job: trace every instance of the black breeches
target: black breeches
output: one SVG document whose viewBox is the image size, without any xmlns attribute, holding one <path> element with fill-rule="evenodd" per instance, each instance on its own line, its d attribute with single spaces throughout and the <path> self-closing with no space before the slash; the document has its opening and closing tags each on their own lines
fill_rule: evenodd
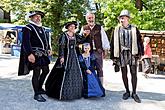
<svg viewBox="0 0 165 110">
<path fill-rule="evenodd" d="M 40 66 L 36 67 L 33 69 L 33 72 L 32 83 L 35 94 L 38 94 L 39 92 L 42 88 L 42 86 L 48 73 L 49 73 L 49 67 L 47 66 L 38 67 Z M 42 70 L 42 74 L 41 72 Z"/>
<path fill-rule="evenodd" d="M 136 65 L 132 65 L 133 66 L 130 66 L 131 79 L 132 85 L 133 93 L 136 93 L 137 81 L 137 69 Z M 126 89 L 126 92 L 129 92 L 129 87 L 127 73 L 127 66 L 125 67 L 121 67 L 122 75 L 123 82 Z"/>
</svg>

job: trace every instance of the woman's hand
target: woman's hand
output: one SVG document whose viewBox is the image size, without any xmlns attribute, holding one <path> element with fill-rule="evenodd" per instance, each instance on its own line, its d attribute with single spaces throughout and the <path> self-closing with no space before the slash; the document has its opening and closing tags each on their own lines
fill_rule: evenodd
<svg viewBox="0 0 165 110">
<path fill-rule="evenodd" d="M 48 54 L 50 57 L 53 53 L 51 50 L 48 50 Z"/>
<path fill-rule="evenodd" d="M 64 62 L 64 58 L 61 58 L 60 61 L 61 64 L 65 63 Z"/>
<path fill-rule="evenodd" d="M 35 56 L 32 54 L 31 53 L 28 57 L 29 62 L 34 63 L 35 63 Z"/>
</svg>

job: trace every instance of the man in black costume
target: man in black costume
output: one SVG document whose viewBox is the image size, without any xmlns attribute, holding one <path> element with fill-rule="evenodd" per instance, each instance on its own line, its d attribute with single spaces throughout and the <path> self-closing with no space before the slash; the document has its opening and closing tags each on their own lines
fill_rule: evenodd
<svg viewBox="0 0 165 110">
<path fill-rule="evenodd" d="M 127 70 L 127 66 L 128 64 L 130 68 L 132 87 L 132 97 L 136 102 L 140 103 L 141 101 L 136 93 L 137 81 L 137 61 L 140 56 L 144 54 L 143 41 L 142 43 L 141 35 L 138 29 L 134 26 L 130 24 L 129 25 L 130 14 L 128 10 L 122 10 L 118 18 L 120 22 L 120 25 L 116 27 L 115 28 L 112 38 L 111 43 L 111 59 L 117 64 L 121 67 L 122 77 L 123 81 L 126 91 L 123 95 L 123 99 L 125 100 L 129 98 L 130 96 L 130 92 L 128 83 Z"/>
<path fill-rule="evenodd" d="M 34 91 L 34 99 L 40 102 L 44 102 L 47 100 L 40 94 L 44 94 L 45 92 L 43 88 L 42 88 L 44 81 L 46 77 L 49 72 L 49 65 L 50 61 L 49 59 L 50 49 L 49 40 L 44 28 L 45 27 L 42 27 L 41 19 L 44 17 L 44 13 L 40 11 L 30 11 L 28 15 L 29 19 L 29 24 L 26 25 L 23 29 L 23 35 L 21 49 L 20 61 L 18 75 L 25 75 L 29 73 L 31 69 L 32 71 L 33 69 L 32 84 Z"/>
</svg>

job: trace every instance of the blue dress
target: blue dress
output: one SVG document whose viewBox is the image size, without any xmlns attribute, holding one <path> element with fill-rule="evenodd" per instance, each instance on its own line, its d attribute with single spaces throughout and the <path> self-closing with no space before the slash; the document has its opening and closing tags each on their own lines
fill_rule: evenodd
<svg viewBox="0 0 165 110">
<path fill-rule="evenodd" d="M 95 67 L 96 69 L 96 59 L 92 53 L 89 57 L 85 57 L 85 58 L 81 55 L 79 56 L 80 66 L 82 71 L 83 77 L 83 94 L 84 98 L 93 97 L 101 97 L 105 96 L 105 90 L 101 84 L 101 83 L 98 77 L 97 78 Z M 89 74 L 86 71 L 88 69 L 93 73 Z"/>
</svg>

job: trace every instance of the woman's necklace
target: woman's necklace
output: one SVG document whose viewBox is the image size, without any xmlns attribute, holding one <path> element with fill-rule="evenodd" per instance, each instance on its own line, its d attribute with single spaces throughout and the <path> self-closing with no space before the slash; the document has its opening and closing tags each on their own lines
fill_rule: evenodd
<svg viewBox="0 0 165 110">
<path fill-rule="evenodd" d="M 67 34 L 69 38 L 70 39 L 74 39 L 75 38 L 73 33 L 67 32 Z"/>
</svg>

